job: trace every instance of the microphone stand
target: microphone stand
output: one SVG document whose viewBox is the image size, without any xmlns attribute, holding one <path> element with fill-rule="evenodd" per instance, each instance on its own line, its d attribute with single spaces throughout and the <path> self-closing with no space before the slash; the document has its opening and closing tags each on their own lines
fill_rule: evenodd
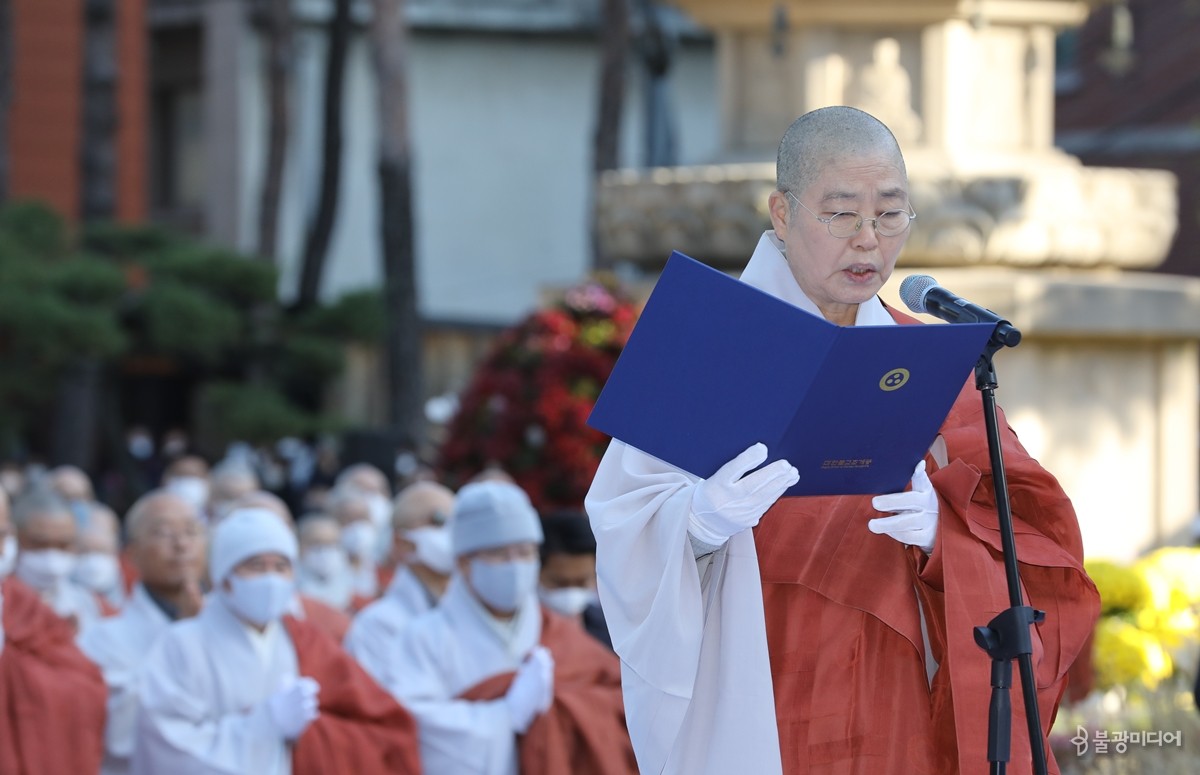
<svg viewBox="0 0 1200 775">
<path fill-rule="evenodd" d="M 1034 771 L 1038 775 L 1047 775 L 1047 765 L 1032 660 L 1031 625 L 1044 620 L 1045 614 L 1023 604 L 1021 591 L 1014 533 L 1001 442 L 995 395 L 998 384 L 992 359 L 994 354 L 1008 344 L 994 333 L 975 368 L 976 388 L 981 392 L 1000 530 L 1010 607 L 996 616 L 987 625 L 974 628 L 974 640 L 992 658 L 991 675 L 992 692 L 989 709 L 988 758 L 992 775 L 1004 775 L 1010 756 L 1012 710 L 1010 692 L 1012 681 L 1012 660 L 1016 658 L 1019 665 Z"/>
</svg>

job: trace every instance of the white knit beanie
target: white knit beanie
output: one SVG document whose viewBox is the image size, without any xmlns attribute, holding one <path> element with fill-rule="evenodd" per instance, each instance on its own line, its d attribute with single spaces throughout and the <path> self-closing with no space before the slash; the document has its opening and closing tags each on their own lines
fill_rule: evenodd
<svg viewBox="0 0 1200 775">
<path fill-rule="evenodd" d="M 262 508 L 240 508 L 234 510 L 217 524 L 212 535 L 209 556 L 209 569 L 211 582 L 215 588 L 219 586 L 237 565 L 253 556 L 266 553 L 276 553 L 284 556 L 295 565 L 298 553 L 297 539 L 290 528 L 278 514 Z"/>
</svg>

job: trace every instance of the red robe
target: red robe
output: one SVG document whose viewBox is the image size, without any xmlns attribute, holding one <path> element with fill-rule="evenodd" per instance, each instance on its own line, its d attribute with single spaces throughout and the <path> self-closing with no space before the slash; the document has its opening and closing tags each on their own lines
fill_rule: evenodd
<svg viewBox="0 0 1200 775">
<path fill-rule="evenodd" d="M 784 775 L 814 772 L 895 775 L 987 772 L 987 736 L 991 659 L 973 641 L 973 630 L 1009 607 L 980 395 L 971 378 L 941 428 L 950 461 L 943 469 L 927 456 L 927 468 L 939 497 L 939 531 L 932 556 L 868 530 L 865 523 L 878 515 L 867 496 L 784 498 L 769 511 L 755 530 Z M 1042 726 L 1048 733 L 1065 686 L 1067 670 L 1084 648 L 1099 611 L 1098 592 L 1083 570 L 1082 540 L 1073 508 L 1055 479 L 1026 452 L 1001 416 L 1002 440 L 1025 603 L 1046 612 L 1046 621 L 1034 627 L 1034 661 Z M 1013 662 L 1011 774 L 1031 772 L 1030 752 L 1017 664 Z M 929 685 L 915 589 L 925 611 L 932 653 L 940 667 Z M 1050 772 L 1058 771 L 1047 745 Z M 893 311 L 899 322 L 917 322 Z"/>
<path fill-rule="evenodd" d="M 361 775 L 418 775 L 421 771 L 417 730 L 414 718 L 387 692 L 377 685 L 361 667 L 326 633 L 311 623 L 285 616 L 284 622 L 297 654 L 299 674 L 313 678 L 319 683 L 319 716 L 296 741 L 293 753 L 293 775 L 330 775 L 334 773 Z"/>
<path fill-rule="evenodd" d="M 34 591 L 16 579 L 7 578 L 2 583 L 3 601 L 4 648 L 0 655 L 0 773 L 7 775 L 75 775 L 99 772 L 103 757 L 107 691 L 101 672 L 76 646 L 74 628 L 45 605 Z"/>
<path fill-rule="evenodd" d="M 583 630 L 579 624 L 548 611 L 543 606 L 541 643 L 551 652 L 555 662 L 553 700 L 549 710 L 534 720 L 519 742 L 519 772 L 523 775 L 636 775 L 638 770 L 626 727 L 620 687 L 620 670 L 617 658 Z M 463 699 L 490 700 L 504 696 L 516 674 L 511 672 L 491 677 L 463 693 Z"/>
<path fill-rule="evenodd" d="M 306 620 L 329 635 L 338 644 L 342 643 L 350 626 L 351 620 L 349 615 L 321 601 L 307 595 L 300 595 L 300 599 L 304 612 Z"/>
</svg>

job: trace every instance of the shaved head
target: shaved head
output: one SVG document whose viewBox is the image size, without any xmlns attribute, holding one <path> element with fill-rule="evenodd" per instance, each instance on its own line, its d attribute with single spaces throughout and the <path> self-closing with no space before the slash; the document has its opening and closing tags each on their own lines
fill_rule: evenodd
<svg viewBox="0 0 1200 775">
<path fill-rule="evenodd" d="M 419 481 L 403 489 L 395 499 L 393 506 L 393 527 L 398 531 L 404 531 L 432 524 L 443 524 L 453 511 L 455 496 L 452 490 L 438 483 L 429 481 Z"/>
<path fill-rule="evenodd" d="M 905 169 L 903 158 L 898 144 L 892 132 L 880 121 L 864 111 L 846 106 L 831 106 L 809 112 L 795 120 L 781 138 L 777 160 L 777 189 L 782 192 L 790 191 L 798 196 L 813 183 L 827 165 L 836 160 L 876 153 L 892 156 L 901 170 Z M 793 215 L 797 206 L 793 200 L 791 207 Z"/>
</svg>

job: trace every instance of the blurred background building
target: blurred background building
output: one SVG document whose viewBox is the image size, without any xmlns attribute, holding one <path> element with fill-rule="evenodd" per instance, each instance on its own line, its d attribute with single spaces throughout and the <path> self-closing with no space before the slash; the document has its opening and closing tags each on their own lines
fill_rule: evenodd
<svg viewBox="0 0 1200 775">
<path fill-rule="evenodd" d="M 743 261 L 768 221 L 764 203 L 773 183 L 773 145 L 794 116 L 821 105 L 846 102 L 871 111 L 894 127 L 909 160 L 918 217 L 900 273 L 929 272 L 957 292 L 1008 314 L 1027 334 L 1026 344 L 999 360 L 1000 399 L 1027 445 L 1057 473 L 1079 505 L 1092 551 L 1122 557 L 1155 542 L 1189 537 L 1200 477 L 1200 268 L 1195 231 L 1200 211 L 1200 90 L 1189 63 L 1191 34 L 1200 32 L 1200 7 L 1188 0 L 932 0 L 922 3 L 678 0 L 407 0 L 406 74 L 423 400 L 460 391 L 496 332 L 537 306 L 544 293 L 609 267 L 644 290 L 673 248 L 731 270 Z M 7 0 L 3 24 L 9 79 L 0 96 L 7 113 L 0 196 L 42 199 L 76 222 L 99 218 L 163 224 L 274 263 L 283 305 L 301 298 L 313 231 L 327 231 L 317 294 L 323 300 L 382 284 L 379 73 L 370 39 L 375 1 L 325 0 Z M 384 347 L 353 345 L 325 405 L 355 426 L 387 424 Z M 186 400 L 150 423 L 190 421 Z M 281 94 L 286 142 L 271 117 Z M 340 98 L 328 91 L 331 62 L 340 74 Z"/>
</svg>

